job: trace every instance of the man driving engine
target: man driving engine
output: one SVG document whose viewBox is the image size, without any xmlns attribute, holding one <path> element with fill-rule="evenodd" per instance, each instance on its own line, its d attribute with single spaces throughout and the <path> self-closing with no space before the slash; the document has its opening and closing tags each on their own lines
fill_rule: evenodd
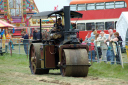
<svg viewBox="0 0 128 85">
<path fill-rule="evenodd" d="M 61 18 L 58 18 L 57 21 L 58 22 L 54 24 L 54 28 L 51 30 L 50 35 L 50 39 L 54 39 L 58 41 L 56 42 L 58 42 L 62 41 L 63 37 L 63 31 L 62 33 L 63 29 L 64 31 L 63 26 L 61 22 Z"/>
<path fill-rule="evenodd" d="M 61 31 L 59 30 L 63 29 L 63 25 L 61 23 L 61 18 L 58 18 L 57 22 L 58 20 L 58 23 L 54 24 L 54 28 L 53 31 Z"/>
</svg>

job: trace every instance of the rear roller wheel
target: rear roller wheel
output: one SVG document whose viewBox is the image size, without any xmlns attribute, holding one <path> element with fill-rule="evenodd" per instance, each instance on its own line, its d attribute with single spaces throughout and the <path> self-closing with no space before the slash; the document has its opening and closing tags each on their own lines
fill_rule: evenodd
<svg viewBox="0 0 128 85">
<path fill-rule="evenodd" d="M 31 73 L 34 74 L 48 74 L 49 73 L 49 69 L 41 69 L 41 63 L 40 58 L 41 60 L 40 53 L 40 46 L 39 48 L 40 44 L 39 43 L 37 44 L 35 43 L 31 45 L 30 50 L 29 60 Z"/>
<path fill-rule="evenodd" d="M 60 69 L 62 77 L 63 76 L 68 76 L 79 77 L 83 77 L 87 76 L 88 72 L 88 66 L 89 68 L 88 63 L 88 58 L 86 49 L 75 49 L 77 50 L 71 49 L 66 49 L 63 51 L 62 62 L 61 60 L 62 66 Z"/>
<path fill-rule="evenodd" d="M 60 67 L 60 71 L 62 76 L 65 76 L 65 71 L 66 67 L 65 69 L 66 65 L 66 60 L 65 53 L 63 51 L 62 60 L 62 67 Z"/>
</svg>

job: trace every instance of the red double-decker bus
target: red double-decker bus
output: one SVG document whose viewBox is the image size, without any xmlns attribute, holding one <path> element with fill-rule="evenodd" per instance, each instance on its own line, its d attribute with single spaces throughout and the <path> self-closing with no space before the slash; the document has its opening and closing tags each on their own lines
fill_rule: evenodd
<svg viewBox="0 0 128 85">
<path fill-rule="evenodd" d="M 128 1 L 128 0 L 74 0 L 70 2 L 70 9 L 74 11 L 76 11 L 83 14 L 83 17 L 78 19 L 78 22 L 76 17 L 76 19 L 71 19 L 71 21 L 75 23 L 76 21 L 76 28 L 80 30 L 79 34 L 80 38 L 82 38 L 84 40 L 86 35 L 90 33 L 92 29 L 96 29 L 98 33 L 102 30 L 104 30 L 105 33 L 108 33 L 107 29 L 114 29 L 112 30 L 116 31 L 116 22 L 117 22 L 119 17 L 123 11 L 128 11 L 128 5 L 127 7 Z"/>
</svg>

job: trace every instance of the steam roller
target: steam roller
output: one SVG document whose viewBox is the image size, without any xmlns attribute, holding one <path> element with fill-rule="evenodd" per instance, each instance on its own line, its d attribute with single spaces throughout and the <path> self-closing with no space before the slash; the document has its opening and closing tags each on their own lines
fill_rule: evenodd
<svg viewBox="0 0 128 85">
<path fill-rule="evenodd" d="M 89 68 L 88 64 L 89 66 L 88 58 L 87 54 L 88 56 L 88 54 L 86 49 L 64 49 L 63 52 L 62 61 L 63 67 L 61 69 L 61 75 L 64 76 L 68 76 L 79 77 L 83 77 L 87 76 L 88 72 L 88 66 Z"/>
<path fill-rule="evenodd" d="M 65 6 L 64 8 L 58 11 L 50 11 L 38 13 L 32 16 L 33 19 L 40 19 L 40 39 L 38 40 L 33 40 L 30 46 L 29 59 L 29 66 L 32 74 L 48 74 L 49 72 L 49 70 L 60 69 L 61 75 L 64 76 L 83 77 L 87 76 L 88 72 L 88 69 L 90 65 L 88 59 L 88 55 L 89 49 L 87 45 L 82 45 L 78 37 L 77 38 L 77 33 L 79 33 L 79 31 L 74 29 L 71 29 L 70 18 L 81 18 L 82 16 L 83 15 L 77 12 L 71 11 L 69 6 Z M 42 31 L 41 22 L 42 21 L 41 19 L 45 17 L 51 17 L 52 15 L 56 15 L 56 21 L 54 29 L 51 29 L 47 36 L 49 37 L 47 38 L 41 38 Z M 57 20 L 57 16 L 61 17 L 62 19 L 62 26 L 58 26 Z"/>
</svg>

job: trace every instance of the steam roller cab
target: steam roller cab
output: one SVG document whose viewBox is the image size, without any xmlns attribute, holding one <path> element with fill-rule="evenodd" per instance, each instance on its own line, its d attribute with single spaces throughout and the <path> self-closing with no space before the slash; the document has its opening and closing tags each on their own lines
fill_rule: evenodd
<svg viewBox="0 0 128 85">
<path fill-rule="evenodd" d="M 70 11 L 70 7 L 69 6 L 65 6 L 64 8 L 58 11 L 51 11 L 43 12 L 36 14 L 31 17 L 34 19 L 40 19 L 40 25 L 41 25 L 41 19 L 50 17 L 54 15 L 56 18 L 56 20 L 59 15 L 60 17 L 61 15 L 63 28 L 62 28 L 58 31 L 56 27 L 55 27 L 53 31 L 52 29 L 49 35 L 49 39 L 44 40 L 42 39 L 34 41 L 32 41 L 32 43 L 30 46 L 30 50 L 29 59 L 30 69 L 32 74 L 48 74 L 50 69 L 60 69 L 61 75 L 64 76 L 84 77 L 88 75 L 88 69 L 90 65 L 88 59 L 88 49 L 89 49 L 87 45 L 81 45 L 78 38 L 76 36 L 77 31 L 73 29 L 70 28 L 70 18 L 78 18 L 82 17 L 82 14 L 78 13 L 79 12 Z M 41 26 L 40 26 L 40 30 L 41 30 Z M 56 23 L 57 25 L 57 20 Z"/>
</svg>

